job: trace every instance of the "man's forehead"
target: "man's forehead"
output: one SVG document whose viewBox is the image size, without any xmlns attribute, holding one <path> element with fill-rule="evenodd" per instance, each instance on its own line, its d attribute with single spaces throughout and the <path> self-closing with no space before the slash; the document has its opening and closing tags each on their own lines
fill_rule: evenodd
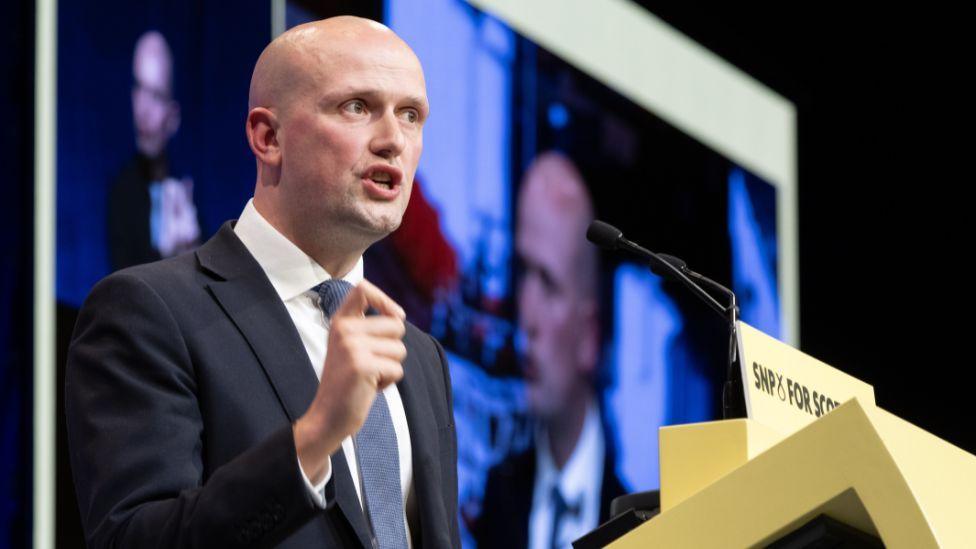
<svg viewBox="0 0 976 549">
<path fill-rule="evenodd" d="M 576 261 L 581 252 L 580 248 L 586 244 L 585 235 L 587 222 L 578 208 L 569 207 L 564 203 L 553 199 L 552 193 L 541 192 L 538 187 L 534 189 L 525 189 L 521 196 L 517 216 L 516 239 L 520 254 L 536 256 L 538 260 L 544 260 L 552 266 L 565 266 Z"/>
<path fill-rule="evenodd" d="M 413 81 L 420 86 L 424 86 L 424 77 L 422 68 L 418 59 L 406 45 L 400 41 L 360 43 L 349 40 L 325 41 L 307 44 L 295 51 L 296 57 L 293 61 L 295 68 L 311 75 L 318 75 L 333 81 L 366 80 L 381 80 L 385 78 L 393 78 L 405 82 Z"/>
<path fill-rule="evenodd" d="M 250 107 L 273 104 L 296 88 L 348 82 L 351 73 L 356 72 L 359 79 L 372 74 L 399 72 L 397 78 L 405 83 L 412 79 L 419 83 L 417 97 L 426 95 L 422 69 L 416 56 L 403 40 L 382 24 L 365 19 L 345 16 L 300 25 L 287 31 L 274 40 L 262 53 L 256 65 L 251 84 Z"/>
<path fill-rule="evenodd" d="M 517 246 L 527 252 L 542 255 L 552 258 L 561 258 L 565 261 L 572 261 L 575 257 L 580 246 L 580 236 L 585 236 L 585 232 L 572 216 L 567 216 L 552 203 L 542 202 L 534 202 L 526 207 L 520 208 L 517 224 Z"/>
</svg>

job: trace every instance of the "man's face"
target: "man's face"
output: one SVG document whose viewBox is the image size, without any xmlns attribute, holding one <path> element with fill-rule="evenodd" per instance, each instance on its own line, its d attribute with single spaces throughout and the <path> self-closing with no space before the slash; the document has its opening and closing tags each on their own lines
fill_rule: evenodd
<svg viewBox="0 0 976 549">
<path fill-rule="evenodd" d="M 279 113 L 278 141 L 281 147 L 281 191 L 290 215 L 305 227 L 320 234 L 333 233 L 335 238 L 351 237 L 372 242 L 395 230 L 399 225 L 406 207 L 422 149 L 422 130 L 428 109 L 423 73 L 415 56 L 401 42 L 375 41 L 359 44 L 344 41 L 330 43 L 327 49 L 302 52 L 310 67 Z"/>
<path fill-rule="evenodd" d="M 175 132 L 179 124 L 178 106 L 171 96 L 171 63 L 168 52 L 154 44 L 149 44 L 137 50 L 134 61 L 134 76 L 135 82 L 132 92 L 132 104 L 137 146 L 140 152 L 150 157 L 157 157 L 163 152 L 169 139 Z"/>
<path fill-rule="evenodd" d="M 563 413 L 569 400 L 580 398 L 586 392 L 593 367 L 593 358 L 584 349 L 588 340 L 586 331 L 595 329 L 595 310 L 593 302 L 582 295 L 577 258 L 581 238 L 573 228 L 575 224 L 542 196 L 531 192 L 523 196 L 519 207 L 516 246 L 522 268 L 518 289 L 519 326 L 525 337 L 524 373 L 527 383 L 529 407 L 533 414 L 544 419 Z"/>
</svg>

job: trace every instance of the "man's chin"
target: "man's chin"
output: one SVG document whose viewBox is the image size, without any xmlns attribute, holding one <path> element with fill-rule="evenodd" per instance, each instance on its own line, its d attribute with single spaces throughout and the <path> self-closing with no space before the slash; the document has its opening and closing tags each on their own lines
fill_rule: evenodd
<svg viewBox="0 0 976 549">
<path fill-rule="evenodd" d="M 402 221 L 402 211 L 398 215 L 378 213 L 373 213 L 362 216 L 358 221 L 356 225 L 364 235 L 378 240 L 387 236 L 398 228 Z"/>
<path fill-rule="evenodd" d="M 543 395 L 538 393 L 538 388 L 534 388 L 530 383 L 527 387 L 526 401 L 527 399 L 527 410 L 530 416 L 544 422 L 551 418 L 553 415 L 558 414 L 558 410 L 554 410 L 555 407 L 550 403 L 547 402 Z"/>
</svg>

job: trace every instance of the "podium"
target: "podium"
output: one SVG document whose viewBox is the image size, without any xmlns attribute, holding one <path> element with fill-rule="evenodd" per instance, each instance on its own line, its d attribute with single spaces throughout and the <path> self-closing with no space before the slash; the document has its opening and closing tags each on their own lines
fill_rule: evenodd
<svg viewBox="0 0 976 549">
<path fill-rule="evenodd" d="M 879 539 L 889 548 L 976 548 L 976 457 L 873 405 L 873 389 L 866 399 L 862 382 L 850 384 L 839 371 L 827 372 L 824 364 L 793 371 L 788 370 L 800 362 L 812 360 L 798 351 L 784 351 L 780 342 L 760 341 L 759 346 L 776 346 L 779 358 L 764 352 L 748 354 L 749 345 L 743 346 L 743 365 L 773 360 L 790 362 L 776 365 L 791 387 L 812 380 L 844 404 L 785 428 L 782 413 L 770 418 L 750 411 L 750 418 L 665 427 L 660 430 L 661 513 L 614 541 L 609 547 L 616 549 L 656 547 L 727 548 L 766 547 L 823 515 Z M 776 400 L 776 393 L 745 374 L 753 401 L 768 393 Z M 787 406 L 790 399 L 783 398 L 781 406 Z"/>
</svg>

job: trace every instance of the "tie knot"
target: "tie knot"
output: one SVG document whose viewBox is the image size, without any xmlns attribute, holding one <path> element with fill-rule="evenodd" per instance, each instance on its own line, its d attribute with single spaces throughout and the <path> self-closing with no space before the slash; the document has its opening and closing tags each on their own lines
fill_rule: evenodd
<svg viewBox="0 0 976 549">
<path fill-rule="evenodd" d="M 331 318 L 353 286 L 347 281 L 340 279 L 329 279 L 313 288 L 320 296 L 320 306 L 327 319 Z"/>
</svg>

